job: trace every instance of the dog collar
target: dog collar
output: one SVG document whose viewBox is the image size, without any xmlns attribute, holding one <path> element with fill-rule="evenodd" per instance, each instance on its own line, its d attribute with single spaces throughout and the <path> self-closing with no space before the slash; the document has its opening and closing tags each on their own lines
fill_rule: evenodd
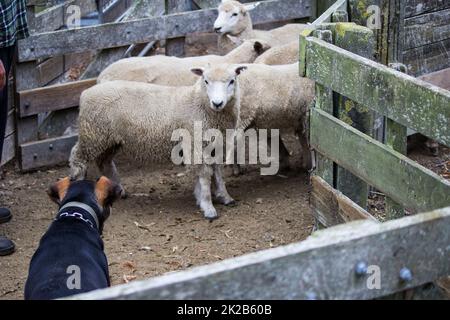
<svg viewBox="0 0 450 320">
<path fill-rule="evenodd" d="M 86 204 L 80 202 L 72 201 L 74 202 L 69 202 L 65 204 L 65 205 L 61 207 L 58 214 L 60 214 L 64 213 L 64 209 L 65 209 L 69 207 L 75 207 L 80 208 L 84 210 L 90 214 L 94 221 L 97 229 L 99 228 L 99 223 L 97 215 L 94 210 L 93 208 Z"/>
</svg>

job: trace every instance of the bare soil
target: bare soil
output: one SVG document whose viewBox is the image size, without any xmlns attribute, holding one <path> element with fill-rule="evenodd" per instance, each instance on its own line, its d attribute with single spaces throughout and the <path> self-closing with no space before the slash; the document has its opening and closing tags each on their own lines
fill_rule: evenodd
<svg viewBox="0 0 450 320">
<path fill-rule="evenodd" d="M 216 205 L 221 218 L 211 223 L 205 220 L 196 205 L 192 194 L 194 182 L 193 172 L 183 167 L 169 165 L 157 167 L 135 167 L 122 157 L 117 164 L 129 197 L 116 203 L 113 208 L 112 215 L 106 223 L 103 237 L 113 285 L 205 264 L 263 249 L 303 240 L 312 232 L 313 220 L 308 208 L 309 186 L 307 175 L 299 171 L 291 171 L 287 175 L 261 176 L 258 167 L 251 167 L 247 173 L 239 177 L 231 177 L 231 170 L 226 170 L 229 192 L 239 202 L 235 208 Z M 55 216 L 58 207 L 47 198 L 46 188 L 57 179 L 67 175 L 69 169 L 65 167 L 25 174 L 21 174 L 12 164 L 5 168 L 4 178 L 0 181 L 0 204 L 10 207 L 15 217 L 11 222 L 0 226 L 0 233 L 15 241 L 17 252 L 9 257 L 0 257 L 0 268 L 2 275 L 0 283 L 0 299 L 22 299 L 29 263 L 41 237 Z"/>
</svg>

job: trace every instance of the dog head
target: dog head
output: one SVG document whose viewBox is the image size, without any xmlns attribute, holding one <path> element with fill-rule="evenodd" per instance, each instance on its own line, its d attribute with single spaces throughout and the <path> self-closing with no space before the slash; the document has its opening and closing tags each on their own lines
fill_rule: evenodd
<svg viewBox="0 0 450 320">
<path fill-rule="evenodd" d="M 121 193 L 121 187 L 107 178 L 103 176 L 96 181 L 97 182 L 87 180 L 77 181 L 73 181 L 68 177 L 62 179 L 51 185 L 48 190 L 48 194 L 51 199 L 61 207 L 70 202 L 80 202 L 91 207 L 96 213 L 99 223 L 99 231 L 102 232 L 104 223 L 110 214 L 110 209 L 114 201 L 120 197 Z"/>
</svg>

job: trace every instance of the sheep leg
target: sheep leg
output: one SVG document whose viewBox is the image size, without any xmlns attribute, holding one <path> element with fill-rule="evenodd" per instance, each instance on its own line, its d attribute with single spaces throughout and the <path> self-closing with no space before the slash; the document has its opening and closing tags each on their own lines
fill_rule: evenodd
<svg viewBox="0 0 450 320">
<path fill-rule="evenodd" d="M 86 178 L 87 172 L 87 162 L 84 158 L 81 151 L 80 152 L 79 142 L 77 142 L 73 148 L 72 148 L 69 160 L 70 170 L 70 176 L 71 180 L 82 180 Z"/>
<path fill-rule="evenodd" d="M 211 186 L 211 179 L 213 174 L 213 170 L 211 166 L 207 165 L 203 165 L 201 170 L 200 170 L 194 192 L 197 202 L 203 212 L 206 219 L 212 220 L 218 218 L 217 212 L 212 203 Z"/>
<path fill-rule="evenodd" d="M 281 136 L 279 136 L 279 153 L 280 167 L 280 171 L 288 171 L 290 168 L 289 160 L 290 154 L 281 138 Z M 271 144 L 271 138 L 269 135 L 269 140 L 268 142 L 270 146 Z"/>
<path fill-rule="evenodd" d="M 215 183 L 216 187 L 215 194 L 215 199 L 220 203 L 227 206 L 234 206 L 236 203 L 234 199 L 230 196 L 226 188 L 225 182 L 223 178 L 222 168 L 221 166 L 217 164 L 213 166 L 214 171 Z"/>
<path fill-rule="evenodd" d="M 114 154 L 110 154 L 102 158 L 102 160 L 98 161 L 98 167 L 102 175 L 103 175 L 111 179 L 111 180 L 119 185 L 121 189 L 121 196 L 122 198 L 126 198 L 126 193 L 120 181 L 120 178 L 115 164 L 113 160 L 114 156 Z"/>
</svg>

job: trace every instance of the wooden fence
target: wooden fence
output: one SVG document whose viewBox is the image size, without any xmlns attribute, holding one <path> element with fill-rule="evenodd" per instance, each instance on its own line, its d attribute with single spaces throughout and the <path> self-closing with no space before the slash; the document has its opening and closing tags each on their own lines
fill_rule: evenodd
<svg viewBox="0 0 450 320">
<path fill-rule="evenodd" d="M 319 225 L 329 228 L 313 233 L 311 237 L 302 242 L 254 253 L 212 264 L 73 297 L 73 299 L 345 299 L 369 299 L 389 296 L 403 298 L 441 298 L 439 290 L 430 283 L 450 274 L 450 183 L 396 151 L 393 145 L 386 145 L 372 138 L 364 121 L 355 122 L 355 114 L 359 115 L 358 119 L 370 118 L 372 110 L 390 119 L 395 124 L 412 128 L 446 145 L 450 145 L 450 92 L 407 75 L 371 60 L 376 47 L 367 44 L 373 43 L 374 33 L 369 29 L 350 23 L 328 23 L 339 18 L 330 16 L 303 33 L 300 38 L 300 74 L 316 81 L 316 100 L 310 114 L 310 126 L 311 144 L 318 156 L 318 167 L 312 179 L 311 209 Z M 387 217 L 397 219 L 382 223 L 366 211 L 367 188 L 355 190 L 355 186 L 370 185 L 385 193 L 391 202 L 402 209 Z M 371 267 L 380 272 L 380 286 L 376 289 L 368 285 Z M 403 207 L 417 214 L 403 218 Z M 354 200 L 362 202 L 363 206 L 358 205 Z"/>
<path fill-rule="evenodd" d="M 22 170 L 26 171 L 67 161 L 71 149 L 77 139 L 76 131 L 70 130 L 76 121 L 80 92 L 95 84 L 95 78 L 82 78 L 82 80 L 55 84 L 55 79 L 67 70 L 73 60 L 81 54 L 90 54 L 101 51 L 105 57 L 90 75 L 94 77 L 108 64 L 122 57 L 123 53 L 119 48 L 137 44 L 148 43 L 158 40 L 167 40 L 166 48 L 169 55 L 184 55 L 184 36 L 198 32 L 210 32 L 213 28 L 213 23 L 217 16 L 217 5 L 220 0 L 208 1 L 199 0 L 187 1 L 158 0 L 150 2 L 154 14 L 141 19 L 102 24 L 80 28 L 51 31 L 45 26 L 42 33 L 39 29 L 30 37 L 18 43 L 18 64 L 15 75 L 16 87 L 16 97 L 18 161 Z M 311 0 L 266 0 L 252 12 L 252 18 L 255 24 L 259 24 L 296 19 L 309 18 L 312 11 Z M 69 4 L 78 2 L 71 0 L 51 9 L 51 14 L 62 18 L 50 29 L 55 28 L 64 22 L 65 10 Z M 109 10 L 118 7 L 126 8 L 129 3 L 125 1 L 99 1 L 100 7 Z M 41 117 L 53 112 L 56 116 L 52 121 L 42 123 Z M 160 15 L 160 8 L 171 14 Z M 106 14 L 100 13 L 101 19 L 105 19 Z M 194 11 L 179 12 L 190 9 Z M 39 17 L 45 16 L 43 12 Z M 50 14 L 47 10 L 46 17 Z"/>
</svg>

